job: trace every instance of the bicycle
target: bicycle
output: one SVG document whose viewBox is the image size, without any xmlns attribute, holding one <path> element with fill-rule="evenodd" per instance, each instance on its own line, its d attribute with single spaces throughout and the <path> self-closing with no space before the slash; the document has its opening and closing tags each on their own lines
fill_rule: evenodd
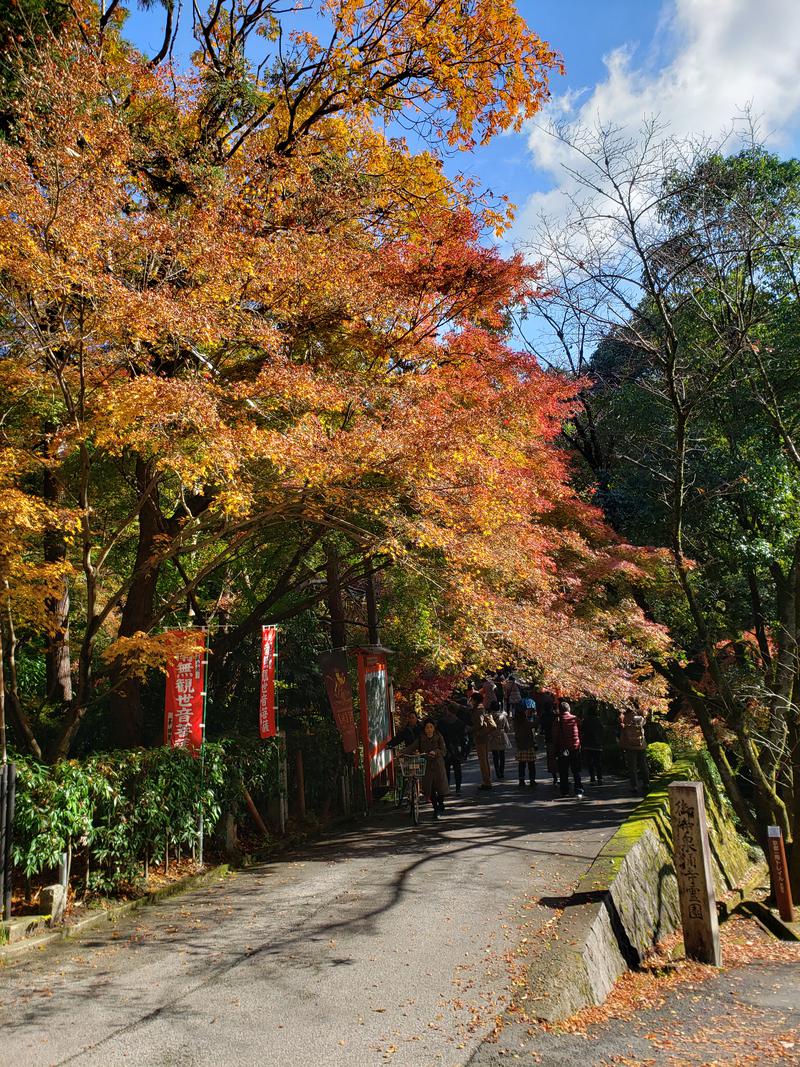
<svg viewBox="0 0 800 1067">
<path fill-rule="evenodd" d="M 400 757 L 396 757 L 395 805 L 396 809 L 400 809 L 407 798 L 406 793 L 408 783 L 399 764 Z"/>
<path fill-rule="evenodd" d="M 404 792 L 407 786 L 408 791 L 411 819 L 413 826 L 418 826 L 420 819 L 420 780 L 424 775 L 427 762 L 427 757 L 415 755 L 401 755 L 398 760 L 404 781 L 403 788 L 399 793 L 398 807 L 400 806 Z"/>
</svg>

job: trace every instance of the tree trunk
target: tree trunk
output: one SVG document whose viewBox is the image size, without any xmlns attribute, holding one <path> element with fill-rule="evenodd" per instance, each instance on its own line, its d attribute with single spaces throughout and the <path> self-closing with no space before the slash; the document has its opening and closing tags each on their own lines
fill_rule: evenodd
<svg viewBox="0 0 800 1067">
<path fill-rule="evenodd" d="M 369 643 L 373 645 L 380 645 L 378 614 L 375 583 L 375 572 L 370 569 L 367 574 L 366 579 L 366 604 L 367 614 L 368 636 Z"/>
<path fill-rule="evenodd" d="M 753 616 L 753 622 L 760 653 L 766 669 L 771 666 L 771 651 L 769 647 L 767 628 L 767 622 L 765 617 L 761 595 L 756 576 L 752 569 L 747 569 L 747 578 Z"/>
<path fill-rule="evenodd" d="M 789 808 L 789 818 L 792 834 L 791 841 L 787 843 L 787 855 L 793 900 L 796 905 L 800 907 L 800 716 L 794 708 L 789 727 L 789 743 L 792 768 L 792 786 L 787 800 Z"/>
<path fill-rule="evenodd" d="M 335 547 L 331 545 L 326 545 L 326 571 L 327 587 L 326 596 L 330 619 L 332 649 L 346 648 L 347 641 L 346 625 L 342 598 L 341 593 L 339 559 L 338 553 Z"/>
<path fill-rule="evenodd" d="M 2 626 L 0 623 L 0 763 L 5 764 L 7 761 L 7 741 L 5 708 L 4 656 L 4 647 Z M 3 862 L 2 856 L 0 862 Z"/>
<path fill-rule="evenodd" d="M 136 485 L 142 502 L 139 514 L 139 533 L 133 579 L 124 605 L 119 631 L 119 637 L 130 637 L 139 632 L 148 633 L 153 623 L 156 586 L 160 568 L 157 558 L 161 525 L 157 488 L 151 484 L 153 475 L 152 465 L 137 457 L 136 466 Z M 121 748 L 132 748 L 142 744 L 143 715 L 141 700 L 142 684 L 138 679 L 126 676 L 125 665 L 118 659 L 111 669 L 112 694 L 111 701 L 112 724 L 114 743 Z"/>
<path fill-rule="evenodd" d="M 46 606 L 51 622 L 51 631 L 46 652 L 46 686 L 48 703 L 64 706 L 72 700 L 72 683 L 70 661 L 69 625 L 70 601 L 68 584 L 65 578 L 60 597 L 47 599 Z M 45 561 L 49 563 L 62 563 L 66 557 L 66 543 L 62 529 L 50 527 L 44 532 L 43 551 Z M 57 504 L 62 495 L 57 481 L 50 471 L 46 471 L 44 477 L 43 496 L 49 503 Z"/>
</svg>

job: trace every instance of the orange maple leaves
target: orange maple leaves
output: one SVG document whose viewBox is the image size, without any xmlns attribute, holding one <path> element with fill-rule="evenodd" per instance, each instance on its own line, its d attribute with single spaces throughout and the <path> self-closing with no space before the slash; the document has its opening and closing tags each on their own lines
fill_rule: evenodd
<svg viewBox="0 0 800 1067">
<path fill-rule="evenodd" d="M 215 569 L 302 524 L 340 532 L 365 554 L 414 570 L 436 598 L 439 638 L 425 653 L 442 666 L 512 655 L 602 695 L 618 695 L 640 685 L 641 662 L 660 638 L 628 598 L 609 606 L 607 584 L 624 584 L 639 565 L 570 489 L 564 457 L 553 444 L 575 389 L 508 345 L 507 311 L 537 297 L 539 271 L 519 258 L 504 259 L 484 243 L 484 226 L 495 222 L 442 175 L 433 158 L 384 137 L 369 122 L 370 80 L 390 84 L 398 61 L 408 65 L 404 106 L 446 101 L 451 142 L 487 136 L 538 107 L 554 57 L 505 2 L 385 5 L 352 1 L 326 9 L 354 40 L 376 19 L 385 32 L 369 70 L 339 42 L 311 94 L 316 100 L 327 77 L 351 86 L 351 99 L 307 125 L 290 153 L 279 149 L 288 133 L 276 107 L 225 157 L 203 134 L 208 118 L 202 73 L 174 84 L 123 49 L 96 48 L 68 37 L 24 81 L 14 140 L 0 146 L 0 335 L 8 353 L 0 374 L 17 382 L 21 408 L 5 429 L 4 445 L 36 462 L 51 462 L 81 522 L 72 564 L 83 568 L 84 641 L 112 641 L 120 607 L 137 579 L 132 542 L 142 513 L 157 493 L 162 523 L 145 565 L 177 564 L 193 596 Z M 138 635 L 124 639 L 149 664 L 161 646 Z M 154 619 L 166 618 L 180 600 L 180 589 L 166 591 Z M 313 65 L 322 61 L 313 43 L 296 39 Z M 42 404 L 52 429 L 42 439 Z"/>
</svg>

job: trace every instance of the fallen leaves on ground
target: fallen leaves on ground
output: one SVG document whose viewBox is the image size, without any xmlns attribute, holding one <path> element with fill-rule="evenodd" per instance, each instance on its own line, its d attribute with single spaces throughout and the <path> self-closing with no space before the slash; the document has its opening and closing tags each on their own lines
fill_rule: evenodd
<svg viewBox="0 0 800 1067">
<path fill-rule="evenodd" d="M 604 1004 L 584 1009 L 565 1022 L 541 1027 L 575 1033 L 585 1033 L 588 1027 L 615 1019 L 624 1019 L 648 1009 L 661 1007 L 669 993 L 678 988 L 691 988 L 719 975 L 720 971 L 711 966 L 694 962 L 674 953 L 681 940 L 681 933 L 675 933 L 661 943 L 640 970 L 622 975 Z M 721 928 L 723 971 L 759 962 L 779 963 L 800 961 L 800 945 L 776 940 L 766 935 L 753 920 L 734 918 Z"/>
</svg>

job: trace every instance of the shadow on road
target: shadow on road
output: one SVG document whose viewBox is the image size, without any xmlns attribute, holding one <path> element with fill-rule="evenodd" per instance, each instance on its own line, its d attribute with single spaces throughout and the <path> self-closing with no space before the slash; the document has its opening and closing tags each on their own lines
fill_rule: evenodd
<svg viewBox="0 0 800 1067">
<path fill-rule="evenodd" d="M 530 858 L 530 866 L 550 860 L 584 872 L 611 831 L 637 804 L 620 782 L 610 781 L 581 800 L 559 797 L 548 778 L 532 790 L 506 780 L 487 793 L 478 792 L 475 760 L 466 765 L 462 796 L 448 798 L 446 815 L 434 823 L 429 805 L 424 808 L 422 825 L 413 828 L 407 812 L 386 804 L 366 819 L 272 861 L 241 871 L 233 881 L 212 885 L 160 904 L 106 932 L 54 948 L 27 970 L 24 960 L 5 969 L 0 997 L 0 1022 L 7 1036 L 26 1027 L 44 1028 L 75 1015 L 87 999 L 103 998 L 118 1023 L 88 1047 L 96 1047 L 133 1027 L 164 1015 L 191 1018 L 206 989 L 221 984 L 236 967 L 252 967 L 275 974 L 276 994 L 280 996 L 281 968 L 288 961 L 294 970 L 308 968 L 309 982 L 319 981 L 321 973 L 351 965 L 347 952 L 319 954 L 320 943 L 361 945 L 361 939 L 380 937 L 393 910 L 410 896 L 423 896 L 441 875 L 443 865 L 458 864 L 466 879 L 499 893 L 490 880 L 497 859 L 510 852 Z M 165 957 L 181 955 L 181 980 L 172 988 L 168 985 L 154 998 L 152 985 L 140 979 L 158 972 Z M 347 877 L 339 880 L 325 878 L 326 870 L 346 863 Z M 538 901 L 544 909 L 564 906 L 561 896 Z"/>
</svg>

